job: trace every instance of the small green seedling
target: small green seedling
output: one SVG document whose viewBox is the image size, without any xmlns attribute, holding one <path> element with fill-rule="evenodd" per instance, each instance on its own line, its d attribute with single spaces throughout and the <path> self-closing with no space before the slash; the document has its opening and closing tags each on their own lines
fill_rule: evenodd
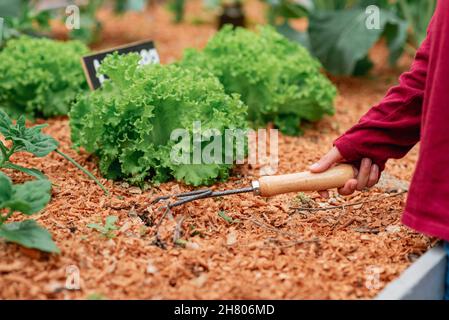
<svg viewBox="0 0 449 320">
<path fill-rule="evenodd" d="M 296 197 L 296 201 L 300 204 L 306 207 L 312 207 L 314 202 L 312 199 L 302 192 L 299 192 Z"/>
<path fill-rule="evenodd" d="M 234 219 L 226 214 L 225 211 L 220 211 L 219 210 L 218 215 L 222 218 L 227 222 L 230 224 L 238 223 L 241 221 L 238 219 Z"/>
<path fill-rule="evenodd" d="M 203 237 L 203 235 L 201 231 L 197 230 L 197 227 L 193 224 L 192 224 L 189 226 L 190 230 L 190 236 L 198 236 Z"/>
<path fill-rule="evenodd" d="M 175 243 L 178 246 L 185 248 L 188 242 L 185 240 L 180 238 L 176 240 Z"/>
<path fill-rule="evenodd" d="M 26 215 L 31 215 L 36 213 L 43 209 L 50 200 L 51 183 L 47 180 L 38 180 L 14 185 L 6 175 L 0 172 L 0 237 L 10 242 L 16 243 L 25 247 L 53 253 L 59 253 L 59 250 L 53 241 L 50 233 L 39 225 L 35 220 L 26 220 L 19 222 L 5 223 L 15 212 L 20 212 Z"/>
<path fill-rule="evenodd" d="M 107 217 L 106 217 L 104 225 L 99 224 L 95 223 L 88 224 L 87 227 L 91 228 L 99 232 L 105 237 L 110 239 L 115 237 L 116 235 L 113 231 L 117 230 L 118 228 L 116 225 L 118 218 L 117 216 L 109 216 Z"/>
<path fill-rule="evenodd" d="M 0 140 L 0 168 L 18 170 L 41 180 L 47 178 L 43 173 L 36 169 L 26 168 L 13 163 L 9 160 L 15 152 L 28 152 L 38 157 L 44 157 L 53 151 L 57 153 L 74 165 L 97 183 L 107 195 L 109 193 L 106 189 L 95 176 L 84 168 L 73 159 L 57 149 L 59 144 L 55 139 L 50 136 L 44 134 L 40 131 L 47 125 L 39 125 L 28 128 L 25 125 L 25 117 L 21 116 L 14 125 L 8 115 L 4 111 L 0 110 L 0 134 L 8 141 L 13 142 L 10 148 L 6 147 Z"/>
</svg>

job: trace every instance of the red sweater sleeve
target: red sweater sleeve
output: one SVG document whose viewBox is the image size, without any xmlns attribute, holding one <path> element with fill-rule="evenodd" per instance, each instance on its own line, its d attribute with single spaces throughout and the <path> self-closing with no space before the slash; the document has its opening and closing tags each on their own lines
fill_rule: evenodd
<svg viewBox="0 0 449 320">
<path fill-rule="evenodd" d="M 356 162 L 366 157 L 371 159 L 383 170 L 386 161 L 390 158 L 401 158 L 420 140 L 420 134 L 421 118 L 427 72 L 431 38 L 430 25 L 427 37 L 418 51 L 410 71 L 401 75 L 398 85 L 390 89 L 380 104 L 371 108 L 361 119 L 358 124 L 350 129 L 338 139 L 334 143 L 347 162 Z"/>
</svg>

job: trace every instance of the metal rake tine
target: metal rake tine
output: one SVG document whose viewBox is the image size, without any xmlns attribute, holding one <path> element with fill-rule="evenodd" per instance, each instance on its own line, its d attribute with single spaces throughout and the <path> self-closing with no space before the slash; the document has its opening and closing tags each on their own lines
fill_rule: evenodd
<svg viewBox="0 0 449 320">
<path fill-rule="evenodd" d="M 168 203 L 167 207 L 171 208 L 179 206 L 184 204 L 190 202 L 201 199 L 225 196 L 238 194 L 243 193 L 254 192 L 255 188 L 252 186 L 250 187 L 236 189 L 217 191 L 213 191 L 210 189 L 197 190 L 195 191 L 181 193 L 176 195 L 164 196 L 156 198 L 152 203 L 155 203 L 161 200 L 166 200 L 170 198 L 180 198 L 180 200 L 172 203 Z"/>
<path fill-rule="evenodd" d="M 214 196 L 212 190 L 208 190 L 207 192 L 199 193 L 201 194 L 193 195 L 188 197 L 184 197 L 180 200 L 170 204 L 167 205 L 171 208 L 182 205 L 186 203 L 201 199 L 212 197 Z"/>
<path fill-rule="evenodd" d="M 188 192 L 186 192 L 175 195 L 176 198 L 181 198 L 188 197 L 205 193 L 209 193 L 213 191 L 209 189 L 202 189 L 200 190 L 196 190 Z"/>
<path fill-rule="evenodd" d="M 191 196 L 187 197 L 184 197 L 180 200 L 168 205 L 171 208 L 182 205 L 186 203 L 201 199 L 217 197 L 232 195 L 243 193 L 254 192 L 254 188 L 252 187 L 247 187 L 245 188 L 235 189 L 219 191 L 215 191 L 209 190 L 206 192 Z"/>
<path fill-rule="evenodd" d="M 177 194 L 173 194 L 165 196 L 161 196 L 156 198 L 152 201 L 152 204 L 154 204 L 162 200 L 166 200 L 172 198 L 183 198 L 211 192 L 213 192 L 209 189 L 201 189 L 203 190 L 198 190 L 187 192 L 185 192 Z"/>
</svg>

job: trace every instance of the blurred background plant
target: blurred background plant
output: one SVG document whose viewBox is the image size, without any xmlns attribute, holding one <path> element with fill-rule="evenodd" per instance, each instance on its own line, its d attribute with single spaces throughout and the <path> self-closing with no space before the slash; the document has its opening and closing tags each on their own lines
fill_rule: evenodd
<svg viewBox="0 0 449 320">
<path fill-rule="evenodd" d="M 259 0 L 265 4 L 266 12 L 266 21 L 291 40 L 301 43 L 316 57 L 320 60 L 326 70 L 335 75 L 364 75 L 373 67 L 369 57 L 370 49 L 381 39 L 385 40 L 390 52 L 389 63 L 393 66 L 404 51 L 413 54 L 426 36 L 427 26 L 433 14 L 437 0 Z M 49 34 L 49 19 L 66 20 L 65 7 L 69 4 L 77 4 L 80 9 L 81 28 L 72 30 L 68 33 L 69 39 L 78 39 L 88 44 L 97 43 L 103 26 L 96 15 L 101 8 L 107 6 L 116 14 L 122 14 L 129 11 L 142 11 L 151 3 L 162 3 L 173 15 L 173 23 L 189 23 L 184 17 L 190 0 L 47 0 L 43 1 L 33 0 L 1 0 L 0 5 L 0 16 L 5 18 L 4 41 L 25 34 L 37 36 Z M 240 26 L 246 25 L 244 7 L 251 1 L 237 0 L 201 0 L 206 14 L 212 16 L 218 27 L 228 23 Z M 375 14 L 378 7 L 379 17 L 379 28 L 368 28 L 366 24 L 368 15 Z M 295 22 L 301 19 L 306 22 L 306 28 L 298 29 Z M 55 3 L 46 7 L 41 3 Z M 190 23 L 196 23 L 194 18 Z"/>
<path fill-rule="evenodd" d="M 4 23 L 3 40 L 7 41 L 12 38 L 16 38 L 24 34 L 35 36 L 48 36 L 50 29 L 50 19 L 58 19 L 64 21 L 67 17 L 64 9 L 69 5 L 77 5 L 80 10 L 80 29 L 71 29 L 68 35 L 70 39 L 76 39 L 88 44 L 98 41 L 102 26 L 97 17 L 97 12 L 105 5 L 110 5 L 116 14 L 122 14 L 128 11 L 140 11 L 144 10 L 149 0 L 61 0 L 49 1 L 27 0 L 0 0 L 0 16 L 5 19 Z"/>
<path fill-rule="evenodd" d="M 365 75 L 373 65 L 369 58 L 369 50 L 381 39 L 385 39 L 390 51 L 389 63 L 394 66 L 404 49 L 413 54 L 425 38 L 428 24 L 433 14 L 436 4 L 436 0 L 260 0 L 267 5 L 266 17 L 268 23 L 275 26 L 278 31 L 290 39 L 298 42 L 307 47 L 312 54 L 318 58 L 329 72 L 336 75 Z M 174 21 L 178 23 L 184 20 L 187 0 L 169 0 L 168 7 L 174 14 Z M 242 4 L 243 0 L 203 0 L 204 6 L 216 12 L 231 4 Z M 366 19 L 370 12 L 379 8 L 379 28 L 367 28 Z M 290 21 L 301 18 L 308 19 L 308 26 L 306 31 L 295 30 Z M 219 22 L 219 28 L 224 24 Z"/>
<path fill-rule="evenodd" d="M 423 41 L 425 39 L 428 25 L 432 17 L 436 7 L 436 0 L 397 0 L 396 4 L 398 7 L 400 16 L 407 21 L 409 27 L 409 42 L 414 48 L 418 48 Z"/>
<path fill-rule="evenodd" d="M 244 12 L 243 7 L 244 0 L 202 0 L 204 9 L 210 14 L 214 15 L 218 20 L 217 24 L 219 29 L 226 24 L 230 24 L 236 26 L 245 26 L 245 16 Z M 167 8 L 172 12 L 173 16 L 173 22 L 178 23 L 185 21 L 185 14 L 187 2 L 189 0 L 168 0 Z"/>
<path fill-rule="evenodd" d="M 175 23 L 179 23 L 183 21 L 184 19 L 186 0 L 169 0 L 167 8 L 173 13 L 174 17 L 173 19 Z"/>
<path fill-rule="evenodd" d="M 270 24 L 276 26 L 277 30 L 292 40 L 297 41 L 306 46 L 323 64 L 328 71 L 337 75 L 359 75 L 364 74 L 373 66 L 368 56 L 370 48 L 381 38 L 386 39 L 390 52 L 390 64 L 394 65 L 406 47 L 416 49 L 425 38 L 427 26 L 433 14 L 436 4 L 436 0 L 398 0 L 394 1 L 382 0 L 262 0 L 268 4 L 267 18 Z M 291 19 L 308 18 L 308 29 L 302 32 L 292 28 Z M 366 19 L 369 14 L 376 14 L 375 9 L 379 9 L 379 28 L 367 28 Z"/>
<path fill-rule="evenodd" d="M 4 18 L 3 35 L 3 40 L 6 41 L 12 38 L 25 34 L 34 36 L 38 35 L 38 30 L 48 30 L 49 26 L 49 21 L 51 17 L 51 12 L 47 10 L 36 10 L 33 1 L 19 0 L 2 0 L 0 3 L 0 17 Z"/>
</svg>

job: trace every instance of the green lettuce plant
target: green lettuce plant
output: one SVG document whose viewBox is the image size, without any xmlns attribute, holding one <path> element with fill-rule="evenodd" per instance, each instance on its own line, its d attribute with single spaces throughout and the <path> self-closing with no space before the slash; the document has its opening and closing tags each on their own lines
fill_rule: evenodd
<svg viewBox="0 0 449 320">
<path fill-rule="evenodd" d="M 81 42 L 72 41 L 68 42 L 62 42 L 41 38 L 32 38 L 25 35 L 17 39 L 13 39 L 7 42 L 6 46 L 0 53 L 0 108 L 4 110 L 9 114 L 14 117 L 24 114 L 30 117 L 50 117 L 60 115 L 68 114 L 70 104 L 74 101 L 76 95 L 88 89 L 80 61 L 81 56 L 89 51 Z"/>
<path fill-rule="evenodd" d="M 208 184 L 227 177 L 233 163 L 195 163 L 191 155 L 198 151 L 202 151 L 208 143 L 193 144 L 192 139 L 181 141 L 170 138 L 175 129 L 185 130 L 192 138 L 195 128 L 194 122 L 200 123 L 203 132 L 214 130 L 223 135 L 225 129 L 233 130 L 246 128 L 246 107 L 236 95 L 231 96 L 226 94 L 221 84 L 216 78 L 197 69 L 187 69 L 172 65 L 151 65 L 139 66 L 140 57 L 136 54 L 120 56 L 116 53 L 106 57 L 101 66 L 100 72 L 109 78 L 100 89 L 80 97 L 70 112 L 70 121 L 72 137 L 75 146 L 82 147 L 98 156 L 100 170 L 107 178 L 127 180 L 134 184 L 143 185 L 145 181 L 156 183 L 166 181 L 173 178 L 193 185 Z M 180 144 L 187 148 L 187 161 L 173 161 L 171 154 L 175 146 Z"/>
<path fill-rule="evenodd" d="M 204 50 L 200 51 L 188 48 L 179 64 L 184 67 L 201 68 L 207 70 L 217 77 L 223 85 L 227 93 L 236 93 L 240 95 L 243 102 L 248 105 L 248 120 L 256 127 L 263 126 L 268 122 L 273 122 L 285 134 L 296 135 L 300 133 L 300 124 L 301 120 L 316 121 L 320 119 L 326 114 L 334 114 L 333 101 L 337 90 L 321 72 L 321 64 L 309 54 L 305 48 L 289 40 L 270 27 L 261 27 L 257 33 L 242 28 L 232 29 L 229 25 L 220 31 L 209 41 Z"/>
</svg>

